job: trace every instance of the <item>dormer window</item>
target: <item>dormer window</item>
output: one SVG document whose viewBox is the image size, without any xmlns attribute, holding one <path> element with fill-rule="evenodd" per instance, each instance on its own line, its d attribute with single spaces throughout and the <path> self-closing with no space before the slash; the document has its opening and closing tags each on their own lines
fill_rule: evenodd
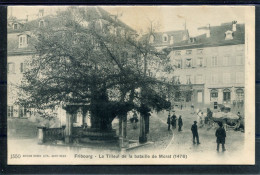
<svg viewBox="0 0 260 175">
<path fill-rule="evenodd" d="M 39 27 L 44 27 L 44 24 L 45 26 L 44 20 L 40 20 L 39 23 Z"/>
<path fill-rule="evenodd" d="M 154 43 L 154 36 L 152 34 L 149 39 L 149 43 L 151 44 Z"/>
<path fill-rule="evenodd" d="M 172 35 L 170 38 L 170 44 L 174 44 L 174 39 Z"/>
<path fill-rule="evenodd" d="M 168 42 L 168 35 L 167 34 L 163 34 L 163 42 Z"/>
<path fill-rule="evenodd" d="M 188 35 L 184 34 L 182 39 L 185 41 L 186 39 L 187 41 L 187 36 Z"/>
<path fill-rule="evenodd" d="M 230 31 L 225 32 L 225 40 L 229 40 L 233 39 L 233 31 L 228 30 Z"/>
<path fill-rule="evenodd" d="M 13 29 L 16 30 L 18 29 L 18 23 L 14 23 L 13 25 Z"/>
<path fill-rule="evenodd" d="M 39 17 L 43 17 L 44 15 L 44 9 L 40 9 L 39 12 L 38 16 L 39 14 Z"/>
<path fill-rule="evenodd" d="M 26 34 L 22 35 L 19 35 L 19 46 L 17 47 L 22 48 L 23 48 L 28 46 L 28 35 L 24 35 Z"/>
</svg>

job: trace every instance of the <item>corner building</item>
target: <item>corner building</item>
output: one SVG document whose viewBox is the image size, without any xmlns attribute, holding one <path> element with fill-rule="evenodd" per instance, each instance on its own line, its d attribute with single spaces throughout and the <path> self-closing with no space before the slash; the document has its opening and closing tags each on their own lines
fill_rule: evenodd
<svg viewBox="0 0 260 175">
<path fill-rule="evenodd" d="M 233 111 L 243 111 L 244 104 L 245 70 L 245 28 L 244 24 L 238 24 L 235 20 L 234 22 L 221 24 L 220 26 L 216 26 L 210 27 L 210 26 L 199 28 L 205 30 L 205 34 L 195 37 L 179 43 L 171 47 L 168 47 L 169 51 L 169 56 L 175 67 L 174 76 L 174 81 L 184 87 L 191 84 L 192 90 L 192 96 L 190 100 L 196 107 L 209 107 L 213 108 L 220 104 L 227 106 L 230 106 Z"/>
</svg>

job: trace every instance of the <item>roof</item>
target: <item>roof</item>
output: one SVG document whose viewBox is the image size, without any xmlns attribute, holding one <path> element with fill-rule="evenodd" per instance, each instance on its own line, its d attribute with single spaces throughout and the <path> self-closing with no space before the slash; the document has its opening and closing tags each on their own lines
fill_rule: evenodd
<svg viewBox="0 0 260 175">
<path fill-rule="evenodd" d="M 34 48 L 32 44 L 33 37 L 28 37 L 28 47 L 20 48 L 18 48 L 19 42 L 18 37 L 19 39 L 19 35 L 23 34 L 27 34 L 34 31 L 35 30 L 39 30 L 39 23 L 40 21 L 44 21 L 44 25 L 48 26 L 50 28 L 55 28 L 59 27 L 64 26 L 63 21 L 59 19 L 56 15 L 48 15 L 36 19 L 31 21 L 28 21 L 24 23 L 21 23 L 22 25 L 17 29 L 13 29 L 12 23 L 20 23 L 20 22 L 21 21 L 14 18 L 12 18 L 8 19 L 8 54 L 25 54 L 33 52 Z M 114 22 L 119 26 L 129 31 L 134 32 L 136 31 L 134 30 L 127 25 L 122 22 L 123 21 L 113 19 L 111 15 L 106 11 L 100 7 L 85 7 L 85 9 L 88 13 L 87 14 L 87 18 L 94 19 L 102 19 L 110 22 Z"/>
<path fill-rule="evenodd" d="M 28 47 L 20 48 L 18 48 L 19 44 L 19 35 L 22 33 L 10 33 L 12 34 L 8 34 L 7 39 L 8 39 L 7 48 L 8 55 L 26 54 L 30 54 L 34 52 L 34 46 L 31 44 L 28 45 Z M 28 41 L 28 43 L 32 43 L 33 39 L 29 34 Z M 26 34 L 28 35 L 28 33 L 23 33 Z"/>
<path fill-rule="evenodd" d="M 154 43 L 152 45 L 156 47 L 161 46 L 167 46 L 171 45 L 170 41 L 171 37 L 173 37 L 173 41 L 174 43 L 172 45 L 175 45 L 175 43 L 179 43 L 179 42 L 183 41 L 183 37 L 186 36 L 187 40 L 189 36 L 188 30 L 179 30 L 177 31 L 172 31 L 162 32 L 158 32 L 147 34 L 142 37 L 142 39 L 148 39 L 149 41 L 149 38 L 151 35 L 154 36 Z M 164 42 L 163 39 L 163 35 L 167 35 L 168 37 L 168 41 Z"/>
<path fill-rule="evenodd" d="M 114 16 L 112 15 L 106 11 L 102 8 L 100 7 L 96 7 L 98 11 L 98 13 L 99 11 L 101 16 L 102 14 L 102 18 L 108 21 L 110 21 L 114 19 L 110 16 Z M 135 30 L 130 27 L 126 24 L 121 21 L 122 20 L 117 19 L 117 21 L 116 21 L 118 25 L 129 30 L 133 32 L 137 32 Z"/>
<path fill-rule="evenodd" d="M 176 50 L 192 48 L 207 47 L 219 46 L 230 45 L 244 44 L 245 42 L 245 25 L 243 24 L 237 24 L 236 31 L 232 31 L 232 23 L 231 22 L 229 23 L 225 23 L 219 26 L 214 26 L 210 27 L 210 37 L 207 37 L 206 34 L 203 34 L 196 37 L 196 41 L 192 43 L 188 40 L 177 43 L 175 45 L 168 48 L 166 49 L 172 49 Z M 228 32 L 226 31 L 231 31 L 233 32 L 233 39 L 227 40 L 225 40 L 225 32 Z"/>
</svg>

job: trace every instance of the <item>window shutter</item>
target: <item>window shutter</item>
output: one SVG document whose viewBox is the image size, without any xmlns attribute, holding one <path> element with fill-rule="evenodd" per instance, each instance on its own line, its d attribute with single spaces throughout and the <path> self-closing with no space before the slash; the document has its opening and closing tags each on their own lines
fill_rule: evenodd
<svg viewBox="0 0 260 175">
<path fill-rule="evenodd" d="M 203 67 L 207 67 L 207 58 L 206 57 L 202 57 L 203 59 Z"/>
<path fill-rule="evenodd" d="M 15 63 L 13 63 L 11 64 L 12 68 L 11 72 L 14 73 L 15 73 Z"/>
<path fill-rule="evenodd" d="M 193 58 L 192 59 L 192 63 L 191 67 L 196 67 L 196 63 L 197 59 Z"/>
<path fill-rule="evenodd" d="M 22 74 L 23 70 L 23 63 L 20 63 L 20 71 Z"/>
</svg>

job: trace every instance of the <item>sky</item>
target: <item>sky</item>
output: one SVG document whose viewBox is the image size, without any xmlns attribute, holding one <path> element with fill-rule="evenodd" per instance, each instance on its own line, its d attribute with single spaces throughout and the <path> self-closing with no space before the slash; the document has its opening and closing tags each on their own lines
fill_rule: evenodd
<svg viewBox="0 0 260 175">
<path fill-rule="evenodd" d="M 151 24 L 151 22 L 156 31 L 160 32 L 176 30 L 183 30 L 186 22 L 186 28 L 188 29 L 191 36 L 195 36 L 200 34 L 205 31 L 197 30 L 198 27 L 202 27 L 208 24 L 212 26 L 220 25 L 221 23 L 230 22 L 235 20 L 239 23 L 245 23 L 245 11 L 243 6 L 230 7 L 222 6 L 157 6 L 102 6 L 105 10 L 112 14 L 119 14 L 119 19 L 137 31 L 145 33 L 148 29 Z M 8 8 L 8 14 L 11 14 L 16 17 L 21 19 L 25 19 L 27 14 L 29 16 L 29 20 L 35 18 L 38 13 L 39 9 L 43 8 L 46 15 L 47 14 L 55 14 L 58 9 L 63 9 L 67 6 L 14 6 Z"/>
</svg>

